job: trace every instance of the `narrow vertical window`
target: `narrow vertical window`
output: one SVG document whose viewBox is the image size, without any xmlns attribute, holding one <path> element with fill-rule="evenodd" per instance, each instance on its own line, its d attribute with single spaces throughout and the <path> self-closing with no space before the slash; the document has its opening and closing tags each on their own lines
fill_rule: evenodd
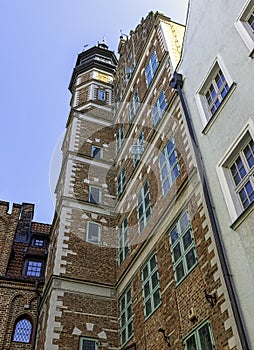
<svg viewBox="0 0 254 350">
<path fill-rule="evenodd" d="M 138 195 L 138 203 L 137 208 L 138 218 L 139 232 L 142 232 L 144 228 L 147 224 L 149 219 L 151 216 L 151 208 L 150 191 L 149 184 L 148 180 L 146 180 L 140 191 Z"/>
<path fill-rule="evenodd" d="M 155 105 L 152 111 L 153 121 L 154 126 L 156 126 L 159 121 L 163 116 L 166 110 L 168 104 L 167 103 L 166 94 L 165 96 L 165 91 L 163 90 L 160 95 L 156 102 L 155 101 Z"/>
<path fill-rule="evenodd" d="M 126 186 L 126 169 L 124 166 L 120 173 L 117 179 L 117 190 L 118 198 L 124 190 Z"/>
<path fill-rule="evenodd" d="M 143 268 L 142 271 L 142 285 L 143 289 L 144 307 L 145 318 L 149 317 L 157 308 L 161 303 L 160 287 L 157 262 L 156 255 L 155 252 Z"/>
<path fill-rule="evenodd" d="M 175 226 L 171 229 L 169 234 L 171 247 L 171 251 L 173 263 L 174 267 L 175 279 L 177 283 L 181 282 L 183 279 L 192 269 L 197 263 L 197 256 L 192 227 L 190 221 L 188 212 L 186 211 L 178 220 Z"/>
<path fill-rule="evenodd" d="M 173 137 L 168 143 L 166 147 L 164 148 L 160 157 L 159 158 L 160 179 L 161 179 L 162 190 L 163 196 L 167 194 L 170 188 L 180 174 L 180 170 L 178 160 L 177 154 L 174 142 L 174 141 Z"/>
<path fill-rule="evenodd" d="M 87 226 L 86 239 L 87 242 L 95 244 L 99 244 L 100 242 L 101 231 L 101 227 L 100 225 L 93 222 L 87 222 Z"/>
<path fill-rule="evenodd" d="M 124 138 L 124 128 L 123 124 L 121 124 L 118 129 L 116 133 L 116 149 L 118 152 L 121 148 Z"/>
<path fill-rule="evenodd" d="M 106 97 L 106 95 L 105 90 L 99 89 L 98 90 L 98 100 L 105 101 Z"/>
<path fill-rule="evenodd" d="M 144 131 L 142 130 L 137 139 L 132 147 L 133 158 L 134 162 L 134 167 L 136 167 L 141 158 L 141 157 L 144 152 L 145 147 L 144 140 Z"/>
<path fill-rule="evenodd" d="M 129 245 L 128 226 L 128 218 L 126 217 L 121 223 L 119 227 L 118 236 L 118 258 L 119 264 L 120 266 L 125 259 L 129 252 Z"/>
<path fill-rule="evenodd" d="M 95 204 L 99 204 L 101 201 L 101 192 L 100 188 L 92 186 L 89 186 L 89 202 Z"/>
<path fill-rule="evenodd" d="M 132 121 L 136 115 L 140 105 L 140 101 L 138 91 L 138 89 L 136 89 L 131 99 L 129 106 L 129 121 Z"/>
<path fill-rule="evenodd" d="M 102 150 L 101 148 L 96 146 L 92 146 L 91 155 L 92 159 L 93 158 L 101 159 L 102 157 Z"/>
<path fill-rule="evenodd" d="M 120 333 L 121 345 L 123 345 L 132 337 L 133 333 L 132 309 L 131 288 L 129 288 L 120 299 Z"/>
<path fill-rule="evenodd" d="M 145 69 L 146 81 L 147 87 L 149 87 L 152 81 L 157 69 L 159 64 L 157 56 L 156 50 L 154 50 L 151 56 Z"/>
</svg>

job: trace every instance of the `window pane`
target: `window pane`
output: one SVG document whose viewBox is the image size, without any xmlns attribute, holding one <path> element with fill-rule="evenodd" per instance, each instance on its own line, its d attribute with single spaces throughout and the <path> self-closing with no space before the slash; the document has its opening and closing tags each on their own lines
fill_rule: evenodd
<svg viewBox="0 0 254 350">
<path fill-rule="evenodd" d="M 160 292 L 158 288 L 154 293 L 153 296 L 154 308 L 156 308 L 160 303 L 161 302 L 160 297 Z"/>
<path fill-rule="evenodd" d="M 248 146 L 245 147 L 244 152 L 246 159 L 250 168 L 254 165 L 254 143 L 252 139 Z"/>
<path fill-rule="evenodd" d="M 157 272 L 156 272 L 152 275 L 151 279 L 152 283 L 152 287 L 153 289 L 157 286 L 159 282 L 157 274 Z"/>
<path fill-rule="evenodd" d="M 177 243 L 177 244 L 173 249 L 174 262 L 177 262 L 179 258 L 180 258 L 182 253 L 181 254 L 181 250 L 180 243 Z"/>
<path fill-rule="evenodd" d="M 198 331 L 201 347 L 201 349 L 212 350 L 213 350 L 213 346 L 209 330 L 209 326 L 210 325 L 206 324 Z"/>
<path fill-rule="evenodd" d="M 152 310 L 151 304 L 151 300 L 149 299 L 148 299 L 145 304 L 145 315 L 147 316 L 151 314 Z"/>
<path fill-rule="evenodd" d="M 195 252 L 194 253 L 194 248 L 192 248 L 186 255 L 186 261 L 188 270 L 190 270 L 193 265 L 195 265 L 196 261 Z"/>
<path fill-rule="evenodd" d="M 17 342 L 28 343 L 30 342 L 32 327 L 32 326 L 31 322 L 27 319 L 24 318 L 24 319 L 19 320 L 16 324 L 14 332 L 13 341 Z"/>
<path fill-rule="evenodd" d="M 171 234 L 170 234 L 172 245 L 179 237 L 177 229 L 177 227 L 175 227 L 171 232 Z"/>
<path fill-rule="evenodd" d="M 183 237 L 183 241 L 184 249 L 185 251 L 192 243 L 192 239 L 191 232 L 189 229 Z"/>
<path fill-rule="evenodd" d="M 186 344 L 186 349 L 189 350 L 198 350 L 197 347 L 195 337 L 193 334 L 191 337 L 187 339 Z M 205 348 L 203 349 L 205 350 Z"/>
<path fill-rule="evenodd" d="M 182 260 L 175 268 L 176 275 L 176 279 L 177 281 L 181 280 L 184 276 L 184 272 L 183 263 Z"/>
<path fill-rule="evenodd" d="M 144 285 L 144 294 L 145 298 L 150 294 L 150 290 L 149 281 Z"/>
<path fill-rule="evenodd" d="M 186 211 L 182 216 L 179 221 L 181 230 L 182 231 L 186 230 L 184 229 L 187 228 L 189 224 L 189 219 L 188 214 Z"/>
</svg>

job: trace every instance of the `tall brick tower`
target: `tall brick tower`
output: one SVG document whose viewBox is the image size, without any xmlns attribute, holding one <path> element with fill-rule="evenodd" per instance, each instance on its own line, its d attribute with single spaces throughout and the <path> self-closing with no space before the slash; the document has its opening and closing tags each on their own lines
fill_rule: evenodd
<svg viewBox="0 0 254 350">
<path fill-rule="evenodd" d="M 200 171 L 198 167 L 186 113 L 178 94 L 170 85 L 181 54 L 184 27 L 158 12 L 150 12 L 129 35 L 122 35 L 118 46 L 119 61 L 103 42 L 79 54 L 71 79 L 70 90 L 72 94 L 70 114 L 62 147 L 63 157 L 62 166 L 56 190 L 56 212 L 53 224 L 45 288 L 40 310 L 36 350 L 167 350 L 170 345 L 173 349 L 184 350 L 240 349 L 228 292 L 226 287 L 209 212 L 204 197 Z"/>
<path fill-rule="evenodd" d="M 56 210 L 52 231 L 50 256 L 47 273 L 47 286 L 45 291 L 40 315 L 37 345 L 37 349 L 91 349 L 92 339 L 97 339 L 100 346 L 105 346 L 109 349 L 117 346 L 118 336 L 117 304 L 114 290 L 116 271 L 116 243 L 112 234 L 115 221 L 113 210 L 115 203 L 114 174 L 111 170 L 113 164 L 115 148 L 114 141 L 114 131 L 112 127 L 113 113 L 112 115 L 113 99 L 112 87 L 117 61 L 115 54 L 109 50 L 105 42 L 99 44 L 79 54 L 71 79 L 69 87 L 72 94 L 70 115 L 66 127 L 66 132 L 62 147 L 62 166 L 56 189 Z"/>
</svg>

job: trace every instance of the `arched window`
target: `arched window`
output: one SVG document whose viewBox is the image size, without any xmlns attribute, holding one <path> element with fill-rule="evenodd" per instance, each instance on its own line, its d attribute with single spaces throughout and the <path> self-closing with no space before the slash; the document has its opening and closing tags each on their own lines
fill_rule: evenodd
<svg viewBox="0 0 254 350">
<path fill-rule="evenodd" d="M 13 337 L 13 341 L 15 342 L 30 343 L 31 339 L 32 329 L 32 324 L 30 320 L 29 320 L 27 316 L 22 316 L 16 321 L 14 329 Z"/>
</svg>

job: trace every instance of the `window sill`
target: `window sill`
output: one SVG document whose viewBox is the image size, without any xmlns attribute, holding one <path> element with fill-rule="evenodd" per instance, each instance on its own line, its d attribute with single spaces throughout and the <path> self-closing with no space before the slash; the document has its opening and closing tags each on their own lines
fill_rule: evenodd
<svg viewBox="0 0 254 350">
<path fill-rule="evenodd" d="M 202 132 L 202 133 L 206 135 L 213 124 L 217 118 L 219 114 L 224 107 L 230 96 L 231 96 L 237 85 L 235 82 L 233 82 L 225 97 L 220 105 L 213 115 L 211 117 L 204 128 Z"/>
<path fill-rule="evenodd" d="M 252 202 L 238 217 L 231 225 L 230 228 L 234 230 L 236 230 L 242 223 L 247 217 L 254 209 L 254 202 Z"/>
</svg>

